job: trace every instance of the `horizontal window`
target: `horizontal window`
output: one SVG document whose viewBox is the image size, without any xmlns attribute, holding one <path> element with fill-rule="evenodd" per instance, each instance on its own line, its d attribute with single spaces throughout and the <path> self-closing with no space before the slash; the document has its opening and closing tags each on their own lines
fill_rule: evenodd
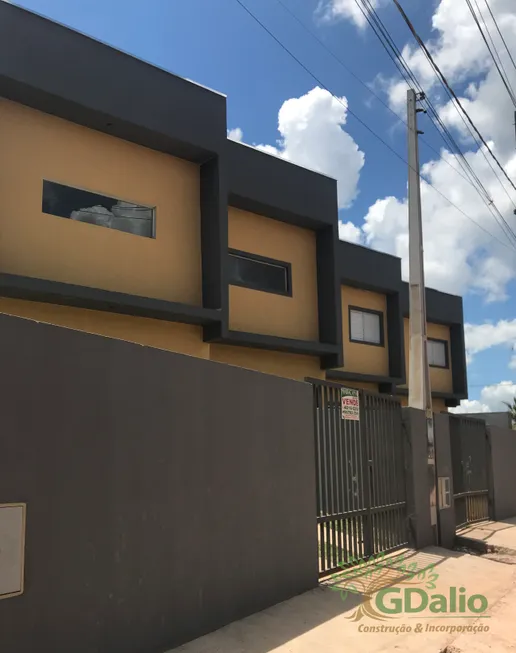
<svg viewBox="0 0 516 653">
<path fill-rule="evenodd" d="M 427 341 L 428 363 L 430 366 L 444 368 L 448 368 L 448 344 L 446 340 L 430 339 L 430 337 Z"/>
<path fill-rule="evenodd" d="M 42 210 L 44 213 L 73 220 L 150 238 L 154 237 L 155 209 L 95 193 L 44 180 L 43 185 Z"/>
<path fill-rule="evenodd" d="M 383 313 L 366 309 L 354 308 L 350 308 L 349 313 L 350 340 L 356 342 L 362 342 L 368 344 L 383 345 Z"/>
<path fill-rule="evenodd" d="M 252 289 L 284 295 L 291 295 L 291 264 L 235 250 L 229 250 L 228 280 L 229 284 L 241 286 Z"/>
</svg>

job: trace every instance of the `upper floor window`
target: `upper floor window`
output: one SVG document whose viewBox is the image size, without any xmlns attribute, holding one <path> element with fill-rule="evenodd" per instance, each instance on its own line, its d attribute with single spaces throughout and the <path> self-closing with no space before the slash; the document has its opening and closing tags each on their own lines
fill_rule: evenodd
<svg viewBox="0 0 516 653">
<path fill-rule="evenodd" d="M 383 320 L 383 313 L 378 311 L 369 310 L 356 307 L 350 307 L 349 312 L 349 319 L 350 341 L 382 346 L 384 345 Z"/>
<path fill-rule="evenodd" d="M 155 208 L 148 207 L 95 193 L 44 180 L 43 184 L 42 211 L 48 214 L 90 224 L 101 226 L 153 239 L 155 228 Z"/>
<path fill-rule="evenodd" d="M 229 284 L 282 295 L 292 296 L 291 264 L 240 251 L 231 249 L 229 251 L 228 280 Z"/>
<path fill-rule="evenodd" d="M 448 353 L 448 344 L 446 340 L 433 339 L 429 338 L 427 340 L 428 364 L 433 367 L 445 368 L 449 368 Z"/>
</svg>

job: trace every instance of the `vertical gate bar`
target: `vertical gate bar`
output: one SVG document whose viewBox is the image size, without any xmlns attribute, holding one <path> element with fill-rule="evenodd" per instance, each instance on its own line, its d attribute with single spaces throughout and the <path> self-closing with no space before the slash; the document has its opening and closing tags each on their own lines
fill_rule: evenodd
<svg viewBox="0 0 516 653">
<path fill-rule="evenodd" d="M 385 506 L 385 546 L 388 550 L 391 546 L 390 539 L 390 528 L 389 519 L 390 515 L 388 506 L 387 491 L 388 493 L 387 480 L 387 458 L 386 453 L 387 443 L 386 420 L 386 406 L 384 398 L 380 396 L 378 398 L 378 418 L 380 437 L 379 443 L 380 447 L 380 468 L 382 479 L 382 505 Z"/>
<path fill-rule="evenodd" d="M 348 420 L 342 420 L 343 440 L 343 458 L 342 463 L 343 469 L 344 497 L 345 513 L 349 513 L 350 509 L 349 482 L 350 484 L 349 463 L 349 424 Z M 349 541 L 347 517 L 345 518 L 345 562 L 349 562 L 348 548 L 349 550 Z"/>
<path fill-rule="evenodd" d="M 364 557 L 369 559 L 374 553 L 373 522 L 371 508 L 371 493 L 370 454 L 368 440 L 368 434 L 369 430 L 367 421 L 368 407 L 366 403 L 366 394 L 360 390 L 359 395 L 360 399 L 359 403 L 360 447 L 360 456 L 361 466 L 363 507 L 365 507 L 367 511 L 362 519 L 362 525 Z"/>
<path fill-rule="evenodd" d="M 339 403 L 338 392 L 338 388 L 332 387 L 332 402 L 331 415 L 333 438 L 333 449 L 334 463 L 333 467 L 335 476 L 335 513 L 338 514 L 342 512 L 341 497 L 341 485 L 342 479 L 339 470 L 339 433 L 337 417 Z M 335 544 L 335 566 L 338 565 L 339 552 L 337 544 L 339 537 L 339 524 L 336 520 L 333 525 Z"/>
<path fill-rule="evenodd" d="M 359 558 L 360 554 L 358 544 L 358 533 L 356 519 L 356 512 L 360 507 L 360 483 L 358 463 L 359 447 L 359 427 L 354 423 L 354 432 L 352 440 L 352 456 L 351 460 L 352 478 L 353 517 L 351 522 L 352 532 L 353 558 Z"/>
<path fill-rule="evenodd" d="M 382 505 L 385 506 L 385 544 L 387 549 L 391 548 L 391 532 L 390 519 L 391 515 L 389 507 L 388 494 L 387 473 L 388 475 L 387 458 L 388 437 L 387 428 L 387 405 L 384 397 L 378 396 L 379 414 L 380 437 L 381 461 L 382 487 Z"/>
<path fill-rule="evenodd" d="M 320 389 L 321 393 L 320 396 L 321 400 L 320 407 L 320 424 L 322 463 L 321 467 L 323 472 L 322 485 L 322 503 L 321 507 L 323 516 L 328 514 L 329 499 L 328 494 L 328 470 L 326 446 L 326 431 L 325 408 L 326 401 L 325 392 L 325 387 L 321 385 Z"/>
<path fill-rule="evenodd" d="M 339 404 L 338 391 L 334 388 L 334 403 L 332 412 L 335 436 L 335 466 L 337 482 L 337 513 L 340 514 L 343 512 L 342 489 L 341 458 L 341 448 L 342 444 L 341 440 L 340 417 L 338 408 Z"/>
<path fill-rule="evenodd" d="M 372 484 L 372 499 L 371 504 L 373 508 L 378 509 L 380 504 L 379 489 L 379 477 L 377 443 L 377 433 L 375 415 L 376 411 L 375 403 L 372 395 L 368 395 L 369 412 L 368 410 L 370 423 L 369 436 Z M 382 551 L 382 542 L 381 519 L 378 511 L 376 512 L 375 525 L 376 527 L 373 535 L 375 543 L 375 552 Z"/>
<path fill-rule="evenodd" d="M 335 411 L 336 415 L 338 452 L 337 463 L 337 471 L 339 479 L 339 496 L 340 500 L 339 505 L 339 513 L 342 514 L 346 512 L 345 497 L 345 477 L 343 461 L 344 455 L 344 434 L 343 421 L 341 417 L 340 400 L 340 396 L 337 396 L 337 407 Z M 339 563 L 342 563 L 344 558 L 343 547 L 343 530 L 344 522 L 341 517 L 339 525 L 339 542 L 340 546 L 339 553 Z"/>
<path fill-rule="evenodd" d="M 404 473 L 405 459 L 404 461 L 403 434 L 401 424 L 401 409 L 398 403 L 394 403 L 390 413 L 389 427 L 391 432 L 390 443 L 389 466 L 391 470 L 391 490 L 390 497 L 391 503 L 397 503 L 405 499 Z M 403 520 L 400 519 L 396 510 L 395 515 L 395 528 L 394 533 L 396 545 L 402 542 L 402 536 Z M 400 419 L 398 420 L 398 414 Z"/>
<path fill-rule="evenodd" d="M 322 476 L 320 467 L 321 463 L 320 450 L 320 427 L 319 423 L 320 413 L 320 388 L 314 384 L 313 386 L 313 391 L 315 434 L 315 453 L 316 475 L 316 496 L 317 516 L 321 515 L 321 478 Z"/>
<path fill-rule="evenodd" d="M 394 418 L 395 412 L 395 405 L 391 402 L 387 405 L 386 416 L 387 448 L 386 453 L 386 464 L 387 476 L 388 494 L 387 499 L 390 506 L 398 502 L 394 501 L 393 493 L 393 473 L 391 462 L 392 453 L 394 444 L 395 434 L 395 422 Z M 398 528 L 397 509 L 392 509 L 390 523 L 391 521 L 391 542 L 393 546 L 400 544 L 399 537 Z"/>
<path fill-rule="evenodd" d="M 328 440 L 329 447 L 328 448 L 330 467 L 329 471 L 331 479 L 331 515 L 334 516 L 337 511 L 336 505 L 337 501 L 336 482 L 337 482 L 335 466 L 335 435 L 333 421 L 333 406 L 335 389 L 332 387 L 327 387 L 327 410 L 326 408 L 329 442 Z M 334 533 L 335 523 L 333 519 L 328 522 L 330 547 L 329 550 L 329 560 L 330 568 L 334 568 Z"/>
</svg>

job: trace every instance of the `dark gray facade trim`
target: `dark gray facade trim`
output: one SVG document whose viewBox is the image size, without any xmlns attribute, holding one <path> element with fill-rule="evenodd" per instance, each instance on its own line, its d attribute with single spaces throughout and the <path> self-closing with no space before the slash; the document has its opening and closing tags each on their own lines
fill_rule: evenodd
<svg viewBox="0 0 516 653">
<path fill-rule="evenodd" d="M 336 381 L 339 380 L 346 381 L 350 381 L 379 384 L 386 384 L 390 386 L 400 383 L 399 379 L 388 376 L 365 374 L 357 373 L 331 369 L 333 370 L 327 370 L 326 375 L 328 379 Z"/>
<path fill-rule="evenodd" d="M 0 296 L 82 308 L 190 324 L 201 325 L 216 323 L 221 319 L 219 311 L 191 305 L 87 287 L 8 274 L 0 272 Z"/>
<path fill-rule="evenodd" d="M 335 345 L 327 344 L 315 341 L 308 341 L 257 334 L 231 330 L 225 335 L 220 335 L 209 338 L 210 342 L 260 349 L 274 350 L 289 353 L 293 353 L 310 355 L 322 357 L 327 356 L 338 356 L 338 347 Z"/>
</svg>

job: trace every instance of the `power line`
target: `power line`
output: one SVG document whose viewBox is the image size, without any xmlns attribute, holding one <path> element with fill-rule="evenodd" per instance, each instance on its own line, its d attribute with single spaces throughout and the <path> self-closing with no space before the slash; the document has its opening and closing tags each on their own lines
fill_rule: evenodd
<svg viewBox="0 0 516 653">
<path fill-rule="evenodd" d="M 516 63 L 507 44 L 499 26 L 489 4 L 488 0 L 484 0 L 485 3 L 500 37 L 509 57 L 516 71 Z"/>
<path fill-rule="evenodd" d="M 494 64 L 505 87 L 513 104 L 516 109 L 516 97 L 509 80 L 504 66 L 496 47 L 480 8 L 477 1 L 473 0 L 488 37 L 491 42 L 492 49 L 488 42 L 488 41 L 473 7 L 471 0 L 465 0 L 486 46 L 493 60 Z"/>
<path fill-rule="evenodd" d="M 271 38 L 300 66 L 324 89 L 331 94 L 333 98 L 337 101 L 370 133 L 386 147 L 399 159 L 408 167 L 408 162 L 368 125 L 338 97 L 278 38 L 249 8 L 244 4 L 243 0 L 235 0 L 253 20 L 258 23 Z M 503 242 L 486 229 L 467 214 L 459 207 L 455 204 L 437 188 L 432 184 L 422 178 L 422 180 L 451 205 L 469 220 L 475 224 L 483 231 L 503 246 L 512 249 L 512 247 Z"/>
<path fill-rule="evenodd" d="M 435 149 L 425 138 L 421 137 L 421 141 L 462 178 L 472 186 L 480 196 L 493 217 L 503 231 L 508 235 L 502 224 L 499 224 L 497 216 L 493 214 L 493 207 L 494 203 L 489 194 L 463 154 L 460 148 L 428 98 L 426 103 L 431 114 L 430 119 L 431 123 L 440 135 L 449 151 L 454 156 L 465 173 L 464 175 Z M 406 121 L 398 114 L 336 55 L 282 0 L 276 0 L 293 19 L 318 42 L 321 47 L 343 68 L 400 121 L 407 126 Z M 397 63 L 397 58 L 393 58 L 371 21 L 368 14 L 357 1 L 357 6 L 361 9 L 362 13 L 373 29 L 392 60 L 410 87 L 407 77 L 401 71 Z M 421 93 L 422 88 L 412 73 L 412 79 Z M 471 176 L 476 182 L 471 181 L 466 175 Z"/>
<path fill-rule="evenodd" d="M 460 108 L 461 112 L 477 135 L 480 140 L 514 190 L 516 191 L 516 187 L 480 132 L 479 131 L 462 104 L 460 100 L 437 64 L 435 62 L 431 54 L 423 41 L 419 35 L 405 12 L 401 6 L 398 0 L 393 0 L 399 11 L 414 37 L 416 41 L 422 50 L 444 88 L 452 100 L 455 101 L 456 107 Z M 501 181 L 499 180 L 506 193 L 507 191 Z M 515 203 L 508 195 L 512 202 Z"/>
<path fill-rule="evenodd" d="M 480 187 L 475 189 L 481 196 L 488 209 L 495 221 L 502 230 L 510 242 L 516 243 L 516 235 L 510 226 L 494 203 L 489 194 L 463 153 L 428 97 L 425 93 L 381 19 L 369 0 L 354 0 L 359 8 L 393 61 L 397 62 L 397 68 L 407 84 L 411 88 L 415 87 L 425 99 L 431 114 L 430 119 L 432 124 L 436 128 L 466 174 L 470 176 Z M 477 140 L 477 145 L 510 201 L 516 206 Z M 459 114 L 474 140 L 475 136 L 461 114 Z M 432 114 L 437 124 L 431 118 Z"/>
</svg>

